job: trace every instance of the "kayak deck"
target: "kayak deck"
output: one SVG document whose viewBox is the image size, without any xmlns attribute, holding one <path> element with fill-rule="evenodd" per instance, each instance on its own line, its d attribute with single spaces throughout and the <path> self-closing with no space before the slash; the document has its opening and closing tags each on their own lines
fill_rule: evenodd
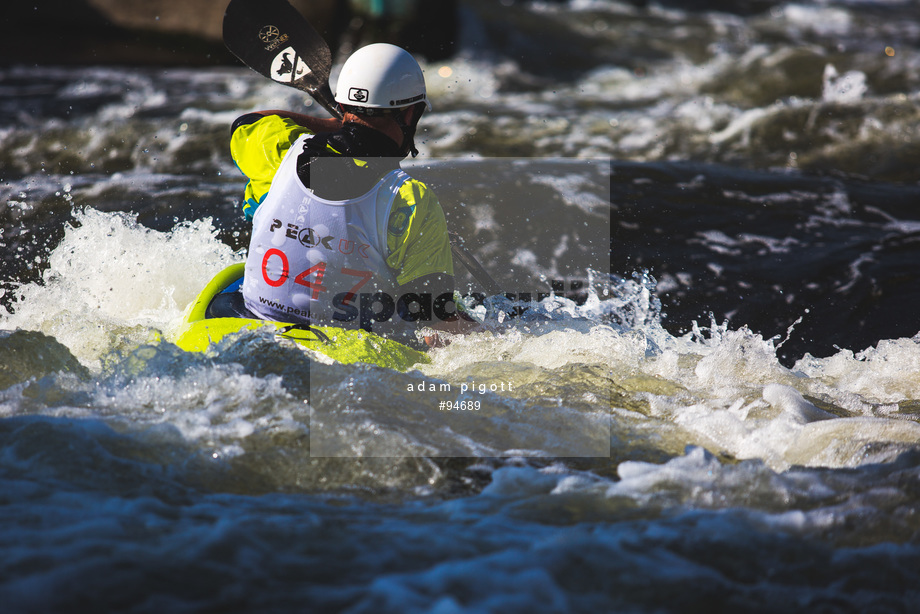
<svg viewBox="0 0 920 614">
<path fill-rule="evenodd" d="M 216 275 L 188 307 L 183 317 L 183 322 L 173 335 L 176 345 L 185 351 L 203 352 L 229 335 L 266 327 L 273 327 L 278 337 L 291 340 L 308 349 L 315 351 L 344 364 L 364 362 L 405 372 L 415 364 L 431 362 L 426 354 L 400 343 L 360 329 L 356 330 L 333 327 L 267 321 L 254 318 L 228 317 L 207 317 L 208 307 L 216 296 L 237 285 L 243 276 L 244 264 L 239 263 L 226 268 Z"/>
</svg>

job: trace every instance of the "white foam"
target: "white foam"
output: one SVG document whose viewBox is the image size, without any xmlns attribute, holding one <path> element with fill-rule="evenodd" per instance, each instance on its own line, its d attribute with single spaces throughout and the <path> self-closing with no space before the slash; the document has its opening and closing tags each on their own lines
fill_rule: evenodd
<svg viewBox="0 0 920 614">
<path fill-rule="evenodd" d="M 861 361 L 844 352 L 828 360 L 811 359 L 799 364 L 793 373 L 777 361 L 773 342 L 744 329 L 733 331 L 724 326 L 713 326 L 706 335 L 701 330 L 679 339 L 660 338 L 661 351 L 636 362 L 642 373 L 665 379 L 680 388 L 650 387 L 647 395 L 649 416 L 681 428 L 668 436 L 741 459 L 759 459 L 778 472 L 796 465 L 823 466 L 854 466 L 888 457 L 903 445 L 920 440 L 920 426 L 907 415 L 895 414 L 896 406 L 878 406 L 876 386 L 900 388 L 887 398 L 917 398 L 918 344 L 908 340 L 879 344 L 885 359 L 869 351 Z M 842 414 L 852 407 L 872 418 L 838 417 L 805 398 L 808 393 L 836 405 Z"/>
<path fill-rule="evenodd" d="M 151 340 L 178 321 L 184 308 L 219 270 L 239 259 L 229 247 L 219 241 L 209 219 L 180 225 L 166 234 L 144 228 L 131 215 L 86 209 L 75 213 L 75 224 L 67 227 L 64 238 L 51 254 L 41 284 L 30 284 L 19 287 L 16 293 L 23 297 L 16 307 L 16 313 L 0 316 L 2 327 L 42 331 L 57 338 L 88 366 L 92 366 L 123 337 L 141 343 Z"/>
<path fill-rule="evenodd" d="M 280 376 L 256 377 L 241 372 L 237 365 L 196 368 L 180 375 L 168 375 L 162 371 L 136 377 L 124 384 L 117 378 L 93 389 L 93 406 L 96 411 L 114 416 L 129 416 L 133 429 L 171 428 L 186 441 L 202 445 L 213 450 L 215 455 L 225 458 L 241 455 L 246 438 L 264 429 L 305 431 L 305 406 L 283 389 Z"/>
<path fill-rule="evenodd" d="M 583 306 L 557 297 L 545 300 L 537 308 L 548 320 L 512 320 L 485 332 L 454 338 L 452 344 L 431 352 L 432 364 L 418 366 L 426 374 L 458 383 L 476 373 L 510 377 L 521 383 L 540 380 L 571 367 L 599 366 L 630 389 L 636 400 L 646 398 L 648 417 L 676 427 L 665 436 L 740 458 L 760 459 L 776 471 L 799 465 L 851 466 L 877 457 L 865 453 L 874 445 L 898 445 L 917 440 L 919 426 L 906 415 L 897 415 L 897 402 L 920 397 L 920 341 L 906 339 L 886 341 L 862 353 L 841 352 L 827 359 L 804 358 L 792 372 L 778 363 L 773 342 L 745 328 L 731 331 L 725 324 L 696 329 L 681 338 L 664 332 L 651 299 L 651 280 L 623 282 L 616 293 L 600 297 L 592 294 Z M 88 210 L 76 214 L 78 227 L 69 228 L 59 246 L 52 252 L 43 283 L 23 286 L 17 312 L 3 316 L 2 327 L 45 331 L 64 343 L 85 365 L 94 366 L 115 348 L 147 343 L 157 330 L 169 330 L 185 306 L 216 271 L 240 257 L 219 241 L 209 221 L 181 225 L 164 234 L 143 228 L 131 216 Z M 809 394 L 867 419 L 834 416 L 805 399 Z M 178 427 L 188 439 L 202 436 L 209 427 L 190 418 Z M 248 427 L 243 422 L 225 427 L 234 433 L 230 438 L 245 438 Z M 596 390 L 583 398 L 593 406 L 605 406 Z M 612 326 L 607 319 L 618 313 L 626 326 Z M 632 405 L 623 410 L 633 421 L 641 416 Z"/>
<path fill-rule="evenodd" d="M 860 101 L 868 90 L 866 74 L 860 71 L 853 70 L 840 74 L 833 65 L 827 64 L 824 68 L 822 90 L 822 99 L 826 102 L 851 103 Z"/>
<path fill-rule="evenodd" d="M 783 6 L 781 12 L 784 21 L 791 27 L 807 31 L 811 31 L 823 36 L 843 36 L 850 32 L 852 25 L 852 15 L 847 10 L 830 7 L 824 7 L 790 3 Z"/>
<path fill-rule="evenodd" d="M 920 335 L 911 339 L 882 340 L 874 347 L 855 353 L 849 350 L 842 350 L 832 356 L 821 359 L 807 355 L 795 364 L 794 370 L 808 377 L 808 390 L 827 397 L 854 411 L 871 411 L 873 404 L 888 404 L 920 398 Z M 854 404 L 852 394 L 862 399 L 863 404 L 858 406 Z"/>
</svg>

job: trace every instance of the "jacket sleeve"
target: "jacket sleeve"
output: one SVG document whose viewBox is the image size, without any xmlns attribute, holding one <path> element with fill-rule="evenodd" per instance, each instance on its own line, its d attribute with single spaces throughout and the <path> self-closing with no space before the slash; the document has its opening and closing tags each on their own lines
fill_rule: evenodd
<svg viewBox="0 0 920 614">
<path fill-rule="evenodd" d="M 244 197 L 243 214 L 250 219 L 267 194 L 274 176 L 286 153 L 300 136 L 313 133 L 289 119 L 274 115 L 255 116 L 257 114 L 249 114 L 238 119 L 233 125 L 230 144 L 231 157 L 238 168 L 249 180 L 245 189 Z"/>
<path fill-rule="evenodd" d="M 397 284 L 404 285 L 423 276 L 440 274 L 453 275 L 454 271 L 445 216 L 436 195 L 423 183 L 414 179 L 403 183 L 391 210 L 387 232 L 387 246 L 390 252 L 386 263 L 397 272 Z"/>
</svg>

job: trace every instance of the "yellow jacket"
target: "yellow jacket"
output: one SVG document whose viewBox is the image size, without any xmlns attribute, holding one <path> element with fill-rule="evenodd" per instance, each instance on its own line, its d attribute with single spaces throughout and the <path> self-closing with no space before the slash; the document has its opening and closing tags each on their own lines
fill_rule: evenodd
<svg viewBox="0 0 920 614">
<path fill-rule="evenodd" d="M 394 203 L 388 226 L 386 263 L 396 274 L 397 283 L 402 285 L 428 274 L 453 274 L 453 266 L 445 216 L 436 195 L 422 182 L 411 178 L 399 188 L 398 203 Z M 268 193 L 275 174 L 288 150 L 299 137 L 312 132 L 289 119 L 274 115 L 267 115 L 252 123 L 239 126 L 232 133 L 230 149 L 232 158 L 239 169 L 249 180 L 245 189 L 243 211 L 247 218 L 251 218 L 256 209 Z"/>
</svg>

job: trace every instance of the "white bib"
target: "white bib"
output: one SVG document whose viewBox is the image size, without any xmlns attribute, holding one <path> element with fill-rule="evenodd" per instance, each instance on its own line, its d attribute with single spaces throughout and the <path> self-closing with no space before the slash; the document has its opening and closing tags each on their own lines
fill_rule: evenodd
<svg viewBox="0 0 920 614">
<path fill-rule="evenodd" d="M 382 291 L 395 299 L 398 291 L 395 274 L 386 264 L 387 255 L 386 234 L 390 210 L 400 187 L 410 176 L 398 169 L 391 171 L 363 196 L 344 201 L 330 201 L 318 197 L 300 181 L 296 173 L 297 158 L 303 147 L 303 142 L 313 135 L 304 135 L 295 142 L 285 156 L 275 176 L 269 193 L 253 215 L 253 227 L 242 290 L 246 306 L 260 317 L 274 321 L 301 322 L 356 328 L 361 324 L 356 315 L 362 297 Z M 347 157 L 342 164 L 353 163 Z"/>
</svg>

